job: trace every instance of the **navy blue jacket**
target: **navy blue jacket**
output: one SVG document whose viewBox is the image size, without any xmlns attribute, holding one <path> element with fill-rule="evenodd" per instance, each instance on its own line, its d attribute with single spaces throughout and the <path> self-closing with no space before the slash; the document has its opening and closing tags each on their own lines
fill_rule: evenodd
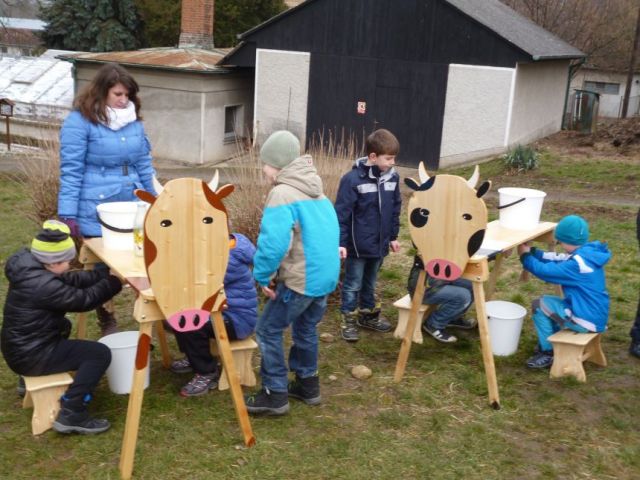
<svg viewBox="0 0 640 480">
<path fill-rule="evenodd" d="M 255 329 L 257 318 L 257 296 L 255 284 L 250 268 L 255 252 L 255 247 L 248 238 L 235 232 L 233 236 L 236 241 L 236 246 L 231 249 L 223 283 L 228 307 L 222 314 L 231 320 L 238 339 L 243 339 L 252 334 Z"/>
<path fill-rule="evenodd" d="M 340 247 L 346 248 L 349 257 L 368 258 L 381 258 L 388 254 L 390 241 L 397 240 L 400 224 L 399 216 L 401 207 L 399 176 L 393 167 L 376 177 L 374 168 L 366 165 L 367 157 L 356 160 L 352 170 L 343 176 L 341 180 L 335 204 L 340 228 Z"/>
</svg>

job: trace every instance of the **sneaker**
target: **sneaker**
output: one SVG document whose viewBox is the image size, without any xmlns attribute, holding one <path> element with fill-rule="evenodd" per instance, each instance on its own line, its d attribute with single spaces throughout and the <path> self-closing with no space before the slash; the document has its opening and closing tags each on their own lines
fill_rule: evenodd
<svg viewBox="0 0 640 480">
<path fill-rule="evenodd" d="M 23 376 L 19 376 L 18 383 L 18 387 L 17 385 L 16 390 L 17 394 L 21 397 L 24 397 L 26 394 L 26 387 L 25 383 L 24 378 Z"/>
<path fill-rule="evenodd" d="M 465 319 L 464 317 L 460 317 L 448 323 L 447 328 L 454 328 L 468 330 L 475 328 L 477 325 L 477 321 L 474 319 Z"/>
<path fill-rule="evenodd" d="M 453 343 L 457 341 L 457 337 L 448 333 L 445 329 L 435 329 L 431 327 L 425 322 L 422 326 L 422 331 L 430 335 L 438 341 L 444 343 Z"/>
<path fill-rule="evenodd" d="M 105 419 L 98 419 L 90 417 L 88 411 L 84 410 L 80 411 L 75 411 L 63 406 L 59 412 L 53 424 L 53 428 L 56 432 L 67 434 L 71 433 L 88 434 L 96 434 L 104 432 L 110 428 L 110 423 Z"/>
<path fill-rule="evenodd" d="M 640 358 L 640 341 L 636 342 L 637 341 L 633 341 L 630 346 L 629 351 L 630 354 L 638 358 Z"/>
<path fill-rule="evenodd" d="M 319 382 L 319 377 L 317 374 L 313 376 L 305 378 L 301 378 L 296 375 L 295 379 L 288 384 L 288 396 L 302 401 L 308 405 L 317 405 L 321 403 L 320 387 Z"/>
<path fill-rule="evenodd" d="M 357 320 L 357 324 L 361 327 L 384 333 L 389 332 L 392 328 L 391 324 L 384 318 L 380 316 L 380 311 L 379 307 L 374 309 L 360 309 Z"/>
<path fill-rule="evenodd" d="M 184 397 L 188 397 L 204 395 L 210 390 L 212 390 L 218 387 L 219 373 L 215 372 L 206 375 L 196 374 L 180 391 L 180 395 Z"/>
<path fill-rule="evenodd" d="M 184 358 L 178 360 L 172 361 L 170 367 L 170 371 L 177 374 L 189 373 L 194 372 L 189 361 L 185 356 Z"/>
<path fill-rule="evenodd" d="M 250 414 L 262 414 L 278 416 L 289 412 L 288 392 L 272 392 L 264 386 L 260 391 L 255 394 L 245 397 L 245 402 L 247 410 Z"/>
<path fill-rule="evenodd" d="M 553 351 L 540 351 L 528 359 L 526 363 L 526 367 L 533 369 L 546 369 L 551 367 L 553 363 L 554 358 Z"/>
<path fill-rule="evenodd" d="M 358 328 L 357 330 L 356 312 L 347 312 L 342 314 L 341 335 L 343 339 L 349 342 L 357 342 L 359 339 Z"/>
</svg>

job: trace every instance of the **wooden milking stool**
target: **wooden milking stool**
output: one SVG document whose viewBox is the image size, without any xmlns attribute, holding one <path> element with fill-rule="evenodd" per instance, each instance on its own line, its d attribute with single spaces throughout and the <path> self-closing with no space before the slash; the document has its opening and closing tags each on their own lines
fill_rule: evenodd
<svg viewBox="0 0 640 480">
<path fill-rule="evenodd" d="M 230 341 L 229 343 L 233 357 L 233 361 L 240 385 L 251 387 L 257 385 L 256 377 L 252 367 L 252 358 L 254 350 L 258 347 L 257 343 L 251 338 L 247 338 L 242 340 Z M 218 388 L 220 390 L 226 390 L 230 388 L 229 380 L 227 376 L 227 370 L 223 365 Z M 211 339 L 210 343 L 212 355 L 218 357 L 219 353 L 215 339 Z"/>
<path fill-rule="evenodd" d="M 550 378 L 556 378 L 566 376 L 573 376 L 580 382 L 586 382 L 586 373 L 583 366 L 583 361 L 589 361 L 601 366 L 606 366 L 607 362 L 601 347 L 600 339 L 601 335 L 598 333 L 580 333 L 569 330 L 562 330 L 550 336 L 548 340 L 553 344 L 554 358 L 550 373 Z"/>
<path fill-rule="evenodd" d="M 23 408 L 34 408 L 32 419 L 32 431 L 33 435 L 39 435 L 52 428 L 53 423 L 60 409 L 60 398 L 66 390 L 68 385 L 72 383 L 73 379 L 68 372 L 49 375 L 32 377 L 24 377 L 26 392 L 23 402 Z"/>
</svg>

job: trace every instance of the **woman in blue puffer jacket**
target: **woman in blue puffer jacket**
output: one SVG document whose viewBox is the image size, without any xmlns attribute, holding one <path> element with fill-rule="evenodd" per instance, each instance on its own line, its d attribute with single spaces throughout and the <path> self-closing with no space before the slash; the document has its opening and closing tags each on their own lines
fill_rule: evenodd
<svg viewBox="0 0 640 480">
<path fill-rule="evenodd" d="M 141 121 L 140 111 L 139 86 L 132 76 L 121 66 L 111 63 L 100 68 L 94 78 L 74 100 L 74 109 L 65 120 L 60 133 L 60 187 L 58 201 L 58 217 L 69 226 L 73 237 L 91 237 L 102 236 L 97 216 L 96 207 L 99 203 L 136 200 L 133 191 L 139 188 L 155 193 L 152 180 L 155 173 L 151 159 L 150 146 Z M 116 332 L 116 323 L 112 313 L 101 307 L 96 311 L 103 335 Z"/>
</svg>

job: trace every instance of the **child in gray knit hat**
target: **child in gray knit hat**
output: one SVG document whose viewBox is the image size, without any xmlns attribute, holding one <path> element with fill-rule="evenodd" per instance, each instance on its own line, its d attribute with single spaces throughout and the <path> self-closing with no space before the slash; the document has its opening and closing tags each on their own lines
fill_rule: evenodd
<svg viewBox="0 0 640 480">
<path fill-rule="evenodd" d="M 91 418 L 87 410 L 87 406 L 100 379 L 110 364 L 111 354 L 109 348 L 99 342 L 83 340 L 68 340 L 72 324 L 65 316 L 66 312 L 81 312 L 93 309 L 110 299 L 122 289 L 121 282 L 105 269 L 89 271 L 69 271 L 69 263 L 77 253 L 67 225 L 55 220 L 47 220 L 32 242 L 30 250 L 25 248 L 10 257 L 5 265 L 5 274 L 10 283 L 4 307 L 4 318 L 0 335 L 0 347 L 6 362 L 13 371 L 22 376 L 39 376 L 75 370 L 74 380 L 60 400 L 61 409 L 53 425 L 54 430 L 63 433 L 74 432 L 88 434 L 101 433 L 110 427 L 108 420 Z"/>
</svg>

